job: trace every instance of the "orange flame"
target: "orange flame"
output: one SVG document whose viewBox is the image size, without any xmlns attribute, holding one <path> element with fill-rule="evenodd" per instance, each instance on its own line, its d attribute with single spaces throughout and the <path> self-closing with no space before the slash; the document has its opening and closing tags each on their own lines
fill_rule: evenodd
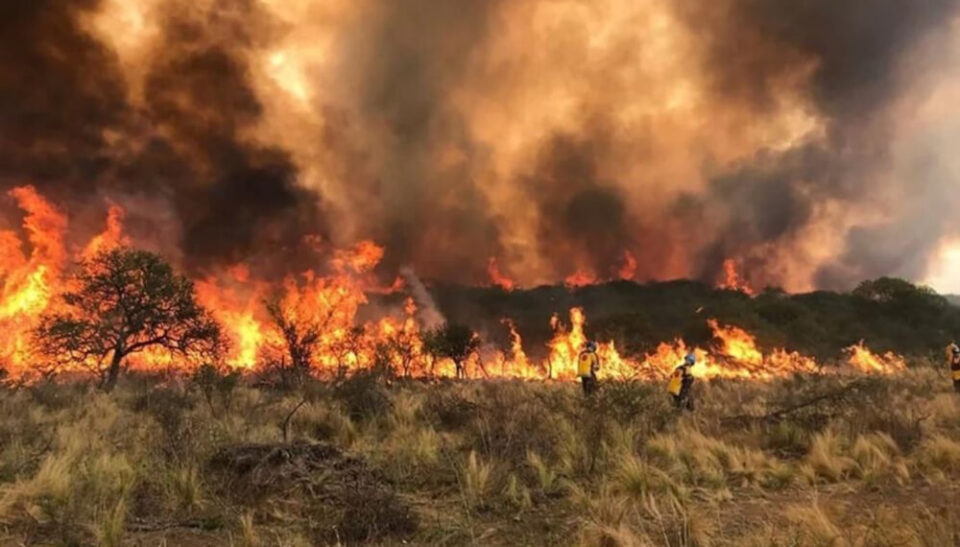
<svg viewBox="0 0 960 547">
<path fill-rule="evenodd" d="M 723 264 L 723 279 L 717 284 L 718 288 L 732 290 L 741 292 L 751 297 L 756 293 L 746 280 L 738 273 L 737 262 L 733 259 L 726 259 Z"/>
<path fill-rule="evenodd" d="M 638 266 L 638 262 L 635 256 L 628 250 L 625 250 L 623 257 L 623 262 L 618 272 L 619 278 L 623 280 L 634 280 Z"/>
<path fill-rule="evenodd" d="M 819 368 L 813 359 L 803 356 L 796 352 L 789 352 L 784 349 L 775 349 L 771 353 L 764 355 L 757 346 L 755 337 L 740 328 L 732 326 L 721 327 L 715 319 L 709 319 L 708 324 L 719 344 L 717 351 L 719 358 L 729 364 L 714 374 L 718 376 L 764 379 L 786 376 L 797 373 L 810 373 L 817 372 Z"/>
<path fill-rule="evenodd" d="M 593 274 L 579 268 L 576 272 L 566 277 L 564 283 L 566 286 L 571 288 L 580 287 L 596 283 L 596 276 Z"/>
<path fill-rule="evenodd" d="M 509 355 L 498 354 L 496 359 L 497 365 L 496 369 L 499 374 L 504 377 L 509 377 L 529 379 L 543 378 L 543 372 L 540 367 L 534 365 L 529 359 L 523 348 L 523 343 L 522 338 L 512 320 L 508 318 L 504 318 L 500 322 L 508 327 L 510 336 L 510 351 Z"/>
<path fill-rule="evenodd" d="M 130 241 L 123 233 L 123 223 L 125 216 L 125 212 L 123 208 L 115 204 L 111 204 L 108 209 L 108 215 L 105 228 L 103 232 L 92 239 L 87 245 L 81 254 L 83 259 L 90 259 L 100 253 L 114 249 L 118 247 L 130 245 Z"/>
<path fill-rule="evenodd" d="M 23 252 L 23 244 L 15 233 L 7 231 L 0 232 L 1 271 L 4 277 L 2 295 L 0 302 L 0 354 L 12 374 L 18 374 L 29 365 L 31 354 L 29 337 L 41 314 L 46 311 L 57 291 L 61 272 L 67 257 L 63 241 L 67 226 L 66 217 L 40 196 L 31 185 L 12 189 L 8 194 L 14 198 L 25 214 L 22 225 L 32 249 L 28 258 Z"/>
<path fill-rule="evenodd" d="M 195 283 L 196 294 L 199 303 L 210 310 L 216 320 L 220 322 L 229 342 L 230 352 L 226 357 L 226 363 L 233 367 L 250 369 L 256 365 L 266 337 L 262 323 L 263 319 L 256 314 L 266 291 L 262 284 L 249 284 L 249 270 L 243 266 L 236 266 L 227 270 L 225 275 L 218 277 L 211 276 Z"/>
<path fill-rule="evenodd" d="M 860 342 L 846 349 L 849 354 L 848 359 L 848 363 L 857 370 L 864 373 L 873 373 L 890 374 L 902 371 L 906 369 L 906 365 L 903 358 L 891 352 L 880 355 L 875 354 L 865 347 L 862 339 Z"/>
<path fill-rule="evenodd" d="M 490 257 L 488 261 L 488 266 L 487 271 L 490 281 L 494 286 L 498 286 L 507 291 L 512 291 L 516 285 L 514 281 L 500 271 L 496 257 Z"/>
<path fill-rule="evenodd" d="M 285 279 L 279 287 L 257 277 L 242 263 L 195 281 L 197 299 L 220 322 L 232 346 L 224 362 L 238 369 L 251 369 L 284 359 L 285 341 L 263 304 L 267 298 L 277 299 L 285 317 L 316 328 L 319 334 L 311 358 L 317 375 L 343 374 L 384 361 L 397 373 L 412 376 L 454 376 L 453 362 L 435 359 L 424 350 L 423 334 L 414 299 L 406 298 L 401 309 L 389 310 L 380 319 L 360 323 L 357 314 L 371 292 L 395 292 L 405 289 L 401 278 L 389 287 L 380 286 L 372 272 L 384 255 L 384 249 L 370 241 L 363 241 L 350 248 L 335 250 L 325 274 L 311 270 Z M 87 258 L 105 250 L 131 244 L 123 229 L 124 209 L 111 203 L 104 228 L 71 256 L 63 245 L 68 226 L 67 218 L 28 185 L 8 192 L 24 213 L 22 221 L 26 242 L 14 231 L 0 231 L 0 359 L 15 377 L 27 372 L 32 363 L 31 332 L 44 312 L 56 311 L 56 296 L 69 288 L 64 276 L 68 260 Z M 798 373 L 822 372 L 815 360 L 781 348 L 766 353 L 759 348 L 753 335 L 738 327 L 721 325 L 714 319 L 707 321 L 715 340 L 709 349 L 688 346 L 682 339 L 661 343 L 652 353 L 634 358 L 622 356 L 613 341 L 599 341 L 600 378 L 662 380 L 692 351 L 698 359 L 692 371 L 697 377 L 767 379 Z M 522 337 L 512 319 L 502 320 L 510 335 L 509 350 L 496 353 L 495 366 L 487 366 L 479 355 L 472 357 L 467 369 L 469 377 L 498 376 L 513 378 L 571 380 L 576 378 L 577 357 L 587 339 L 584 309 L 573 307 L 565 324 L 557 314 L 549 319 L 553 332 L 544 361 L 533 361 L 524 350 Z M 875 356 L 861 343 L 848 349 L 850 366 L 861 372 L 891 374 L 905 369 L 904 359 L 891 353 Z M 198 363 L 176 361 L 171 355 L 156 350 L 139 356 L 131 366 L 188 368 Z M 491 281 L 508 290 L 516 285 L 500 273 L 495 259 L 489 260 Z M 569 287 L 592 283 L 596 277 L 580 269 L 566 281 Z M 636 258 L 626 251 L 620 277 L 633 278 Z M 727 275 L 733 286 L 749 289 L 736 275 Z M 727 273 L 737 274 L 732 260 Z"/>
<path fill-rule="evenodd" d="M 765 354 L 757 346 L 755 337 L 741 328 L 730 326 L 722 326 L 713 318 L 707 322 L 713 333 L 716 346 L 712 352 L 696 347 L 688 347 L 683 340 L 676 340 L 673 344 L 661 343 L 655 352 L 646 356 L 641 367 L 644 372 L 641 376 L 648 379 L 665 378 L 691 351 L 697 357 L 696 364 L 691 370 L 693 374 L 700 378 L 739 378 L 757 380 L 767 380 L 799 373 L 816 373 L 820 370 L 815 361 L 796 352 L 789 352 L 783 349 L 777 349 Z"/>
</svg>

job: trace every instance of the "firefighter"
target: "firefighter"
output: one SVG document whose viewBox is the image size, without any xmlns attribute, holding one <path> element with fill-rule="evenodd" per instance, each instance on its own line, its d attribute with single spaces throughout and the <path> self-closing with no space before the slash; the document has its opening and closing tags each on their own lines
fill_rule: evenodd
<svg viewBox="0 0 960 547">
<path fill-rule="evenodd" d="M 597 384 L 596 373 L 599 367 L 599 357 L 597 353 L 598 346 L 594 341 L 589 341 L 584 344 L 583 349 L 578 357 L 578 374 L 581 380 L 583 391 L 586 396 L 590 396 L 594 393 Z"/>
<path fill-rule="evenodd" d="M 686 355 L 683 363 L 676 368 L 671 377 L 668 387 L 668 391 L 673 397 L 675 405 L 679 409 L 693 410 L 694 407 L 691 390 L 694 379 L 691 369 L 696 363 L 696 358 L 695 353 L 691 352 Z"/>
<path fill-rule="evenodd" d="M 955 343 L 951 343 L 947 349 L 948 364 L 949 364 L 951 372 L 951 377 L 953 381 L 953 385 L 956 392 L 960 394 L 960 347 Z"/>
</svg>

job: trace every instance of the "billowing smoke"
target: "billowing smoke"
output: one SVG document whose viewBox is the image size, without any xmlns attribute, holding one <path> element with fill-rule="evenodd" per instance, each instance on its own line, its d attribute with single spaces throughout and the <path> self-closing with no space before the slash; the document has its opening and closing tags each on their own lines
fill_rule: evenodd
<svg viewBox="0 0 960 547">
<path fill-rule="evenodd" d="M 407 284 L 417 305 L 421 323 L 427 329 L 433 329 L 442 325 L 445 320 L 430 292 L 419 278 L 411 267 L 407 266 L 400 268 L 400 273 Z"/>
<path fill-rule="evenodd" d="M 943 77 L 939 73 L 954 64 L 955 29 L 958 4 L 955 0 L 927 0 L 906 5 L 890 0 L 863 3 L 816 1 L 803 3 L 729 2 L 724 22 L 706 34 L 721 91 L 733 101 L 746 101 L 760 110 L 777 101 L 777 86 L 798 63 L 811 63 L 806 93 L 824 122 L 822 136 L 779 151 L 761 150 L 754 156 L 713 177 L 702 206 L 727 208 L 730 218 L 711 245 L 704 247 L 702 267 L 713 272 L 725 256 L 750 253 L 762 276 L 775 283 L 785 278 L 777 269 L 790 266 L 769 250 L 772 244 L 780 247 L 811 229 L 826 207 L 839 207 L 843 237 L 835 252 L 818 261 L 813 285 L 841 289 L 869 276 L 893 274 L 922 279 L 929 258 L 943 238 L 955 234 L 956 226 L 949 226 L 950 211 L 960 203 L 949 188 L 956 185 L 941 173 L 935 173 L 938 153 L 947 142 L 925 141 L 926 151 L 920 151 L 903 127 Z M 751 29 L 764 47 L 730 50 L 745 27 Z"/>
<path fill-rule="evenodd" d="M 255 3 L 232 3 L 233 16 L 213 10 L 197 13 L 172 7 L 157 12 L 157 42 L 138 69 L 142 80 L 134 90 L 114 51 L 90 32 L 90 17 L 105 6 L 94 0 L 81 1 L 17 3 L 0 9 L 3 17 L 3 101 L 4 122 L 0 127 L 0 178 L 8 185 L 34 183 L 45 193 L 70 203 L 81 203 L 92 194 L 119 196 L 120 203 L 144 195 L 154 204 L 165 204 L 177 213 L 174 224 L 144 226 L 144 233 L 171 231 L 180 237 L 175 243 L 192 264 L 233 263 L 244 259 L 258 247 L 284 248 L 296 245 L 303 234 L 326 234 L 319 205 L 323 198 L 298 186 L 298 172 L 288 153 L 280 148 L 253 142 L 243 134 L 253 131 L 264 110 L 252 86 L 245 50 L 253 45 L 256 28 L 268 15 L 255 9 Z"/>
<path fill-rule="evenodd" d="M 371 238 L 387 247 L 381 274 L 389 280 L 407 263 L 426 279 L 485 284 L 491 256 L 503 274 L 525 285 L 556 282 L 577 271 L 600 279 L 617 277 L 626 256 L 636 257 L 635 278 L 715 277 L 728 257 L 738 260 L 752 284 L 795 289 L 848 287 L 864 277 L 892 274 L 921 280 L 942 246 L 960 235 L 952 145 L 960 134 L 960 117 L 950 108 L 960 94 L 958 0 L 839 2 L 597 0 L 593 1 L 341 0 L 41 0 L 0 6 L 0 185 L 34 184 L 80 218 L 96 218 L 108 199 L 127 207 L 130 233 L 197 271 L 243 262 L 276 275 L 315 263 L 314 252 Z"/>
</svg>

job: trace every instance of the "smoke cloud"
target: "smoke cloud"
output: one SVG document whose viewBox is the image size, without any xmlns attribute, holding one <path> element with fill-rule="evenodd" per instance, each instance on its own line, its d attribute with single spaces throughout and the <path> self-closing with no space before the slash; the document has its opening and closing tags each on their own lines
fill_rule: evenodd
<svg viewBox="0 0 960 547">
<path fill-rule="evenodd" d="M 416 274 L 414 270 L 407 266 L 400 269 L 401 275 L 408 285 L 418 308 L 418 312 L 422 323 L 426 329 L 433 329 L 438 327 L 445 323 L 445 320 L 430 292 Z"/>
<path fill-rule="evenodd" d="M 958 60 L 960 0 L 844 2 L 751 0 L 689 1 L 566 0 L 515 2 L 336 0 L 41 0 L 0 6 L 0 189 L 31 183 L 79 218 L 97 218 L 108 200 L 125 205 L 132 238 L 162 249 L 188 268 L 201 272 L 242 262 L 275 276 L 317 263 L 317 252 L 371 238 L 387 248 L 381 272 L 389 281 L 408 263 L 425 279 L 485 284 L 491 256 L 502 273 L 527 286 L 556 282 L 576 272 L 614 279 L 628 254 L 637 258 L 636 279 L 716 278 L 725 259 L 737 259 L 750 283 L 798 290 L 849 287 L 867 276 L 900 275 L 921 281 L 943 246 L 960 236 L 953 147 L 960 135 Z"/>
</svg>

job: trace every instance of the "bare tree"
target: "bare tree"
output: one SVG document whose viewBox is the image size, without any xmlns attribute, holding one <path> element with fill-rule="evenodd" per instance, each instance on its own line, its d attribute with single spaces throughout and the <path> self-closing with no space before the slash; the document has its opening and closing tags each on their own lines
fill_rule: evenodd
<svg viewBox="0 0 960 547">
<path fill-rule="evenodd" d="M 224 347 L 219 324 L 195 301 L 193 283 L 184 276 L 175 274 L 170 266 L 160 256 L 144 251 L 120 248 L 102 253 L 82 263 L 74 281 L 77 288 L 62 295 L 67 311 L 44 316 L 34 334 L 43 352 L 57 364 L 79 363 L 96 371 L 101 377 L 101 387 L 108 391 L 113 389 L 128 357 L 150 348 L 159 347 L 182 355 L 195 354 L 217 359 Z"/>
</svg>

